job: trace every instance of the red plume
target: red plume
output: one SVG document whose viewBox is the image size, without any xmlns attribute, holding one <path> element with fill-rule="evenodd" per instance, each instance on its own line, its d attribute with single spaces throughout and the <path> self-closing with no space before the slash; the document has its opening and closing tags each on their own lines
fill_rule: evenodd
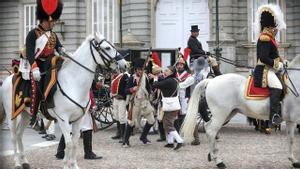
<svg viewBox="0 0 300 169">
<path fill-rule="evenodd" d="M 46 13 L 49 17 L 50 16 L 54 13 L 57 8 L 58 4 L 58 0 L 43 0 L 41 1 L 43 9 Z"/>
<path fill-rule="evenodd" d="M 153 52 L 152 55 L 153 62 L 160 67 L 161 67 L 161 61 L 160 60 L 157 52 Z"/>
<path fill-rule="evenodd" d="M 184 54 L 183 58 L 186 62 L 191 51 L 191 49 L 189 48 L 185 48 L 184 50 Z"/>
</svg>

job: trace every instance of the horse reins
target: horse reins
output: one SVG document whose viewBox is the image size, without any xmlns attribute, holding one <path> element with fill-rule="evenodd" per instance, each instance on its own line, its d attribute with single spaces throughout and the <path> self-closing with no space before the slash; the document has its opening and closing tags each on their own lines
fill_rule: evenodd
<svg viewBox="0 0 300 169">
<path fill-rule="evenodd" d="M 97 62 L 92 47 L 94 47 L 100 56 L 103 62 L 108 69 L 110 69 L 110 67 L 111 63 L 112 63 L 121 59 L 123 58 L 117 56 L 118 52 L 116 50 L 116 53 L 115 58 L 110 57 L 107 52 L 100 47 L 100 46 L 103 42 L 107 42 L 108 43 L 112 46 L 106 39 L 101 40 L 98 44 L 92 43 L 96 40 L 94 39 L 93 38 L 90 42 L 90 51 L 94 61 L 96 64 L 97 65 L 101 65 Z M 82 106 L 71 98 L 72 97 L 68 96 L 62 88 L 58 80 L 57 79 L 57 83 L 60 90 L 63 95 L 64 96 L 77 106 L 81 108 L 83 112 L 82 116 L 75 120 L 68 123 L 72 123 L 78 120 L 83 116 L 86 111 L 86 109 L 89 105 L 90 103 L 90 99 L 85 107 Z M 75 63 L 89 72 L 93 74 L 97 73 L 77 61 L 68 55 L 67 53 L 63 52 L 63 56 L 69 59 Z M 46 71 L 41 73 L 41 75 L 43 75 L 55 68 L 59 67 L 62 65 L 53 67 Z M 101 55 L 100 51 L 105 54 L 108 58 L 106 58 L 102 53 Z M 58 118 L 62 119 L 57 114 Z M 99 67 L 102 69 L 102 67 L 100 66 Z M 42 93 L 40 89 L 39 89 L 41 93 Z"/>
</svg>

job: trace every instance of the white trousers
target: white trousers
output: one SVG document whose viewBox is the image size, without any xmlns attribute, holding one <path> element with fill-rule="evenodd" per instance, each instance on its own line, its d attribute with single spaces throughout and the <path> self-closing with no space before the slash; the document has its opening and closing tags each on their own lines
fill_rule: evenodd
<svg viewBox="0 0 300 169">
<path fill-rule="evenodd" d="M 276 75 L 274 71 L 275 70 L 270 69 L 272 70 L 268 70 L 267 79 L 268 87 L 270 88 L 283 89 L 282 85 L 280 81 Z"/>
<path fill-rule="evenodd" d="M 93 130 L 93 125 L 92 116 L 90 112 L 88 111 L 87 111 L 82 118 L 81 126 L 81 130 L 82 132 L 84 131 Z"/>
<path fill-rule="evenodd" d="M 126 124 L 127 120 L 126 105 L 126 100 L 123 100 L 114 98 L 113 101 L 113 108 L 112 112 L 113 112 L 114 119 L 120 122 L 120 124 Z"/>
</svg>

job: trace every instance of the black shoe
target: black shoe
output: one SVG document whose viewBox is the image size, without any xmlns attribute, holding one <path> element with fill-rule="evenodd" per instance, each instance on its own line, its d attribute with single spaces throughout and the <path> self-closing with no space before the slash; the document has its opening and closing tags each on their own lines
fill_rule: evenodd
<svg viewBox="0 0 300 169">
<path fill-rule="evenodd" d="M 48 142 L 49 141 L 55 140 L 56 137 L 54 136 L 56 135 L 50 134 L 45 138 Z"/>
<path fill-rule="evenodd" d="M 120 139 L 122 137 L 119 135 L 115 135 L 117 136 L 110 137 L 115 140 L 117 139 Z"/>
<path fill-rule="evenodd" d="M 60 160 L 63 159 L 65 154 L 63 153 L 65 152 L 58 152 L 55 156 L 56 158 Z"/>
<path fill-rule="evenodd" d="M 92 152 L 88 154 L 86 154 L 84 155 L 84 159 L 93 160 L 100 159 L 104 158 L 102 156 L 98 156 L 94 153 Z"/>
<path fill-rule="evenodd" d="M 195 140 L 191 142 L 191 145 L 200 145 L 200 141 L 196 140 Z"/>
<path fill-rule="evenodd" d="M 46 131 L 47 130 L 42 130 L 38 133 L 41 134 L 47 134 Z"/>
<path fill-rule="evenodd" d="M 151 141 L 146 138 L 140 138 L 140 139 L 143 143 L 144 144 L 151 143 Z"/>
<path fill-rule="evenodd" d="M 183 145 L 183 143 L 178 143 L 174 149 L 175 150 L 176 150 L 180 149 Z"/>
<path fill-rule="evenodd" d="M 48 134 L 45 134 L 45 135 L 40 138 L 47 138 L 48 136 Z"/>
<path fill-rule="evenodd" d="M 170 148 L 174 148 L 174 144 L 168 144 L 170 143 L 167 144 L 163 147 Z"/>
<path fill-rule="evenodd" d="M 155 141 L 159 142 L 163 142 L 167 140 L 164 138 L 160 138 Z"/>
</svg>

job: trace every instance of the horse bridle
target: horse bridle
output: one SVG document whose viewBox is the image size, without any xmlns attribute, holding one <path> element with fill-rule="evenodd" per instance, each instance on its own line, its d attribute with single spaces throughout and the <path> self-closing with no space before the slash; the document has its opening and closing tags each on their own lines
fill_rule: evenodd
<svg viewBox="0 0 300 169">
<path fill-rule="evenodd" d="M 98 44 L 97 41 L 94 39 L 93 38 L 90 42 L 90 50 L 93 57 L 94 62 L 98 65 L 100 65 L 97 61 L 94 54 L 92 47 L 97 51 L 101 58 L 103 62 L 106 67 L 106 68 L 110 69 L 110 67 L 111 63 L 115 63 L 123 58 L 120 54 L 118 55 L 117 49 L 114 58 L 110 57 L 110 56 L 105 50 L 101 48 L 101 44 L 104 42 L 108 43 L 111 46 L 113 46 L 110 42 L 105 39 L 102 39 Z M 100 53 L 102 52 L 103 54 Z"/>
<path fill-rule="evenodd" d="M 114 58 L 110 57 L 108 53 L 103 49 L 101 48 L 101 44 L 104 42 L 106 42 L 113 46 L 110 42 L 105 39 L 102 40 L 98 43 L 95 39 L 91 39 L 89 43 L 90 43 L 90 51 L 94 61 L 98 67 L 99 66 L 102 70 L 101 64 L 98 63 L 95 56 L 93 49 L 94 48 L 98 53 L 102 60 L 105 65 L 106 68 L 110 70 L 111 69 L 110 67 L 112 63 L 115 63 L 124 58 L 120 55 L 118 55 L 117 49 L 115 55 L 115 57 Z M 93 74 L 97 73 L 96 72 L 85 66 L 74 59 L 67 54 L 65 53 L 64 52 L 63 56 L 66 57 L 74 62 L 78 65 L 83 68 L 89 72 Z M 105 55 L 107 56 L 104 56 Z"/>
</svg>

